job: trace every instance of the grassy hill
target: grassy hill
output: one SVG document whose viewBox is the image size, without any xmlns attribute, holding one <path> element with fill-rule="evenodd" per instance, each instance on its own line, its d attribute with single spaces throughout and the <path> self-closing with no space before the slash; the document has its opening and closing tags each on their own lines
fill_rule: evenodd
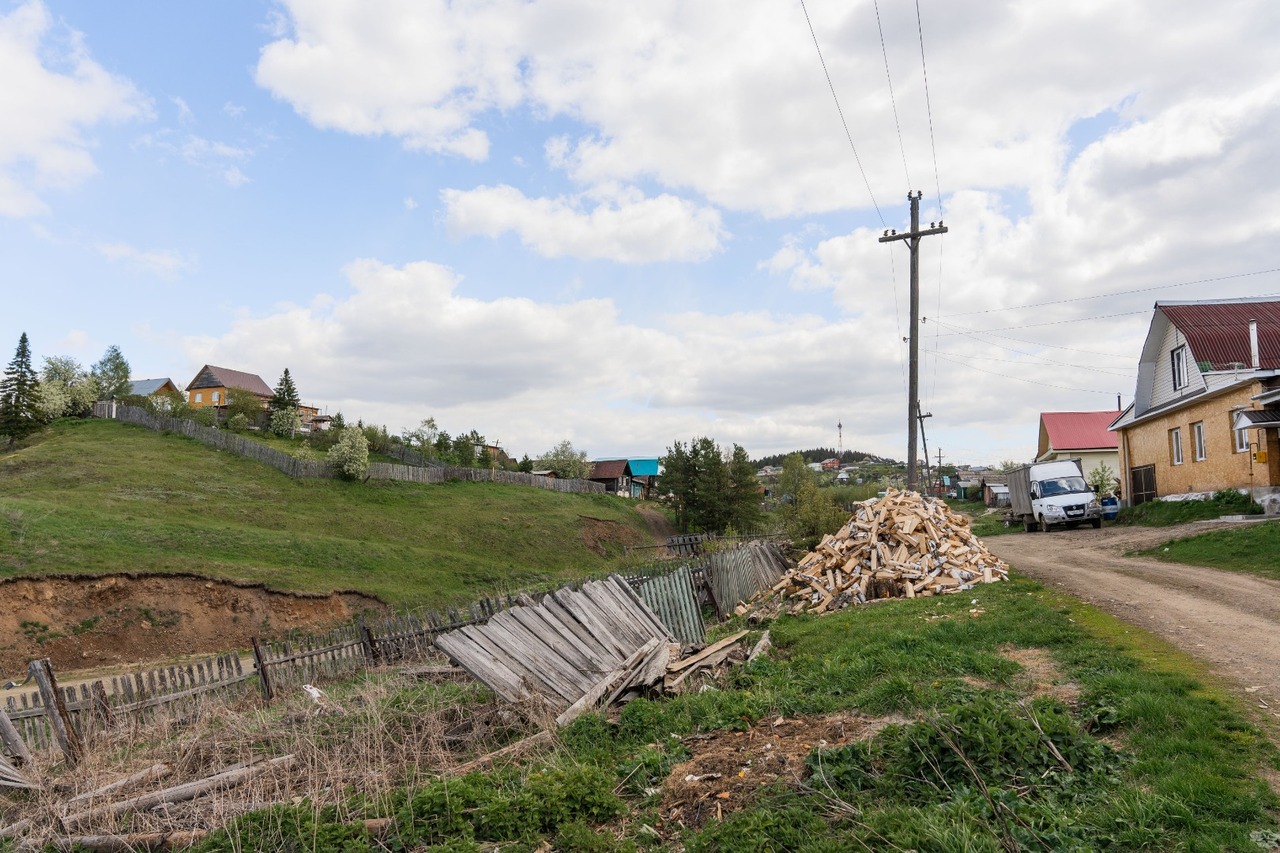
<svg viewBox="0 0 1280 853">
<path fill-rule="evenodd" d="M 265 583 L 276 589 L 317 592 L 348 588 L 374 594 L 395 605 L 434 605 L 471 600 L 482 594 L 602 571 L 625 543 L 647 544 L 653 541 L 641 517 L 630 504 L 603 495 L 573 495 L 531 488 L 482 483 L 416 484 L 292 479 L 268 467 L 186 439 L 103 420 L 62 420 L 24 448 L 0 455 L 0 577 L 56 573 L 189 572 L 213 577 Z"/>
</svg>

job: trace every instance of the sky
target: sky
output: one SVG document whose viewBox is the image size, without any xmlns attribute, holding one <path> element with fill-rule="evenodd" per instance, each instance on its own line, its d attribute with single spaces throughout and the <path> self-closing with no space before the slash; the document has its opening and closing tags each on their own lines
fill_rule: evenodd
<svg viewBox="0 0 1280 853">
<path fill-rule="evenodd" d="M 0 2 L 0 361 L 7 363 L 25 331 L 35 359 L 69 355 L 89 366 L 116 344 L 138 378 L 171 377 L 184 388 L 204 363 L 257 373 L 272 387 L 288 367 L 305 402 L 400 433 L 430 416 L 449 433 L 477 430 L 515 456 L 536 456 L 566 439 L 593 458 L 660 455 L 674 442 L 706 436 L 757 456 L 824 445 L 906 459 L 909 252 L 905 243 L 879 243 L 885 229 L 908 230 L 908 192 L 921 192 L 921 222 L 945 221 L 949 233 L 920 240 L 920 396 L 930 457 L 985 465 L 1035 455 L 1039 412 L 1109 410 L 1132 399 L 1140 350 L 1155 302 L 1280 294 L 1280 50 L 1280 5 L 1266 0 L 1143 0 L 1073 3 L 865 0 L 602 3 L 582 0 L 306 0 L 166 3 L 155 0 Z"/>
</svg>

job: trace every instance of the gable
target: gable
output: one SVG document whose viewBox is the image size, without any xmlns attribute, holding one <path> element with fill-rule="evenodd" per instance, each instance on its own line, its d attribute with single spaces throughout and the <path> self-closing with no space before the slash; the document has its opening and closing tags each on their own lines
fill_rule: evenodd
<svg viewBox="0 0 1280 853">
<path fill-rule="evenodd" d="M 611 480 L 626 476 L 629 470 L 628 460 L 624 459 L 617 460 L 603 460 L 594 462 L 592 471 L 589 480 Z"/>
</svg>

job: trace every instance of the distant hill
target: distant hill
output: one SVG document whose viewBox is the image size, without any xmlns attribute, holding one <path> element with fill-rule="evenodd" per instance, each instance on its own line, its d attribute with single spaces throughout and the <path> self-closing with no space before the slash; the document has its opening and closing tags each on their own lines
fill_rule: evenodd
<svg viewBox="0 0 1280 853">
<path fill-rule="evenodd" d="M 861 462 L 870 462 L 874 464 L 899 465 L 903 463 L 887 458 L 864 452 L 849 450 L 839 453 L 833 448 L 815 448 L 806 450 L 795 451 L 763 457 L 752 462 L 757 468 L 767 466 L 781 466 L 784 459 L 792 453 L 796 452 L 800 453 L 807 463 L 820 462 L 830 458 L 839 458 L 843 464 L 851 464 Z"/>
<path fill-rule="evenodd" d="M 605 569 L 625 544 L 652 544 L 644 519 L 628 502 L 606 495 L 576 495 L 526 487 L 457 482 L 435 485 L 372 481 L 294 480 L 264 465 L 173 435 L 165 435 L 111 421 L 63 419 L 37 437 L 30 446 L 0 456 L 0 577 L 111 572 L 187 572 L 211 577 L 264 583 L 275 589 L 311 592 L 358 590 L 399 606 L 455 604 L 498 591 L 577 577 Z"/>
</svg>

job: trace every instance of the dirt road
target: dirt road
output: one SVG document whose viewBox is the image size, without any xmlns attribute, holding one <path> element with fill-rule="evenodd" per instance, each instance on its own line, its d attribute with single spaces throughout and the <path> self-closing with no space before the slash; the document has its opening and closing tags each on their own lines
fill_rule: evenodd
<svg viewBox="0 0 1280 853">
<path fill-rule="evenodd" d="M 1230 526 L 1230 522 L 1204 522 L 1169 528 L 1107 528 L 1031 534 L 1017 533 L 984 539 L 987 548 L 1022 573 L 1094 605 L 1115 616 L 1153 632 L 1188 653 L 1210 663 L 1215 673 L 1238 685 L 1237 693 L 1255 703 L 1262 712 L 1280 718 L 1280 582 L 1250 575 L 1122 556 L 1127 551 L 1157 547 L 1164 542 Z"/>
</svg>

